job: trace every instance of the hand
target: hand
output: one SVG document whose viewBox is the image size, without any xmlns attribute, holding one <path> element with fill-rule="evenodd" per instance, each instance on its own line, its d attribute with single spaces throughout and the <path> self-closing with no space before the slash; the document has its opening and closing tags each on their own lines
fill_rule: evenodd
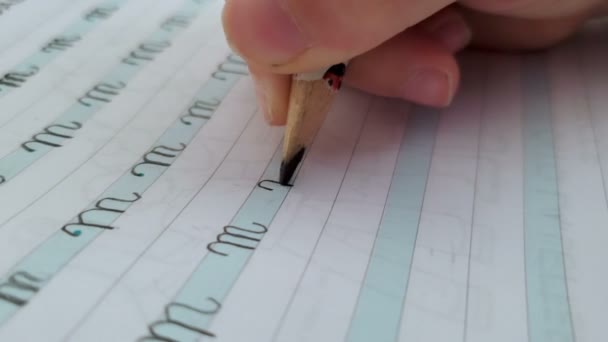
<svg viewBox="0 0 608 342">
<path fill-rule="evenodd" d="M 344 83 L 377 95 L 400 98 L 431 106 L 447 106 L 451 102 L 459 84 L 459 70 L 454 54 L 471 43 L 481 47 L 508 50 L 523 50 L 543 48 L 561 41 L 574 33 L 588 18 L 606 13 L 608 0 L 334 0 L 226 0 L 223 19 L 228 40 L 237 53 L 247 60 L 256 86 L 259 102 L 268 122 L 274 125 L 285 124 L 290 85 L 290 74 L 311 71 L 344 61 L 351 60 Z"/>
</svg>

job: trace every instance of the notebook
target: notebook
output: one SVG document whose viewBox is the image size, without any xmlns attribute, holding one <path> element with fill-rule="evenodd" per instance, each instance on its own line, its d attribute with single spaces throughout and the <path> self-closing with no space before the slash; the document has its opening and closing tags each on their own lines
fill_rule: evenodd
<svg viewBox="0 0 608 342">
<path fill-rule="evenodd" d="M 228 48 L 221 26 L 222 0 L 100 0 L 6 1 L 0 1 L 0 302 L 0 341 L 329 341 L 427 341 L 562 342 L 604 341 L 608 278 L 604 265 L 608 255 L 608 185 L 608 68 L 605 23 L 596 21 L 577 37 L 549 51 L 518 55 L 469 51 L 460 56 L 463 84 L 451 108 L 429 108 L 346 89 L 339 95 L 291 186 L 277 184 L 283 129 L 266 125 L 257 107 L 246 63 Z"/>
</svg>

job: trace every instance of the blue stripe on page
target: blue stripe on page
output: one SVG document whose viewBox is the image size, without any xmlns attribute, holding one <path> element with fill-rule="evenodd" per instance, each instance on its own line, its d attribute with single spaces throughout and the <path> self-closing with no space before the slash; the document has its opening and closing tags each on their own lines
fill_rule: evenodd
<svg viewBox="0 0 608 342">
<path fill-rule="evenodd" d="M 221 304 L 228 294 L 260 242 L 289 192 L 289 187 L 280 185 L 272 180 L 279 178 L 278 172 L 282 156 L 281 149 L 278 149 L 262 176 L 262 180 L 252 191 L 229 225 L 225 227 L 223 233 L 218 236 L 216 241 L 208 245 L 208 252 L 171 303 L 166 308 L 164 320 L 153 323 L 149 326 L 151 337 L 146 337 L 141 340 L 159 340 L 184 341 L 195 340 L 205 335 L 212 336 L 213 334 L 207 331 Z"/>
<path fill-rule="evenodd" d="M 128 55 L 93 88 L 71 106 L 43 130 L 34 134 L 31 140 L 24 142 L 22 146 L 0 159 L 0 185 L 9 181 L 53 149 L 60 147 L 68 140 L 72 139 L 85 122 L 89 120 L 92 116 L 111 102 L 113 97 L 118 95 L 125 88 L 133 77 L 153 60 L 155 56 L 170 46 L 171 40 L 184 30 L 186 26 L 182 20 L 191 20 L 197 15 L 203 4 L 207 3 L 207 0 L 186 0 L 181 9 L 177 11 L 168 19 L 160 24 L 160 28 L 150 35 L 147 39 Z M 166 25 L 173 19 L 174 25 Z M 134 53 L 140 58 L 133 58 Z"/>
<path fill-rule="evenodd" d="M 526 268 L 529 336 L 531 342 L 574 342 L 562 247 L 558 187 L 551 118 L 551 95 L 546 62 L 542 55 L 524 56 L 523 67 L 523 76 L 525 163 L 524 207 Z"/>
<path fill-rule="evenodd" d="M 352 342 L 387 341 L 396 341 L 398 337 L 401 317 L 409 279 L 411 265 L 418 229 L 439 119 L 439 111 L 418 106 L 409 117 L 380 226 L 348 334 L 347 341 Z"/>
<path fill-rule="evenodd" d="M 0 324 L 4 323 L 31 299 L 73 258 L 104 231 L 114 229 L 112 224 L 159 178 L 181 153 L 202 127 L 206 124 L 222 101 L 241 77 L 247 73 L 247 67 L 241 59 L 231 55 L 202 87 L 185 113 L 166 130 L 142 160 L 123 175 L 81 213 L 61 229 L 52 235 L 12 268 L 0 282 Z"/>
<path fill-rule="evenodd" d="M 2 82 L 0 82 L 0 98 L 19 88 L 25 81 L 39 72 L 43 68 L 64 52 L 70 47 L 78 42 L 84 36 L 91 31 L 102 22 L 103 17 L 92 15 L 88 16 L 85 14 L 79 18 L 72 24 L 54 38 L 55 39 L 65 38 L 69 41 L 76 37 L 79 39 L 63 44 L 55 44 L 56 48 L 42 48 L 31 55 L 16 66 L 12 68 L 10 72 L 6 74 Z M 115 12 L 126 0 L 108 0 L 100 3 L 96 8 L 101 9 L 106 9 L 110 12 Z M 12 75 L 12 79 L 7 77 L 7 75 Z M 52 44 L 52 39 L 48 44 Z"/>
</svg>

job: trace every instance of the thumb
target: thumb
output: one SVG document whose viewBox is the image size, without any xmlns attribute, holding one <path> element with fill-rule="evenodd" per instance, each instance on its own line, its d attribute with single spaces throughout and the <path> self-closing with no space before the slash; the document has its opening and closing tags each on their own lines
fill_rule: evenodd
<svg viewBox="0 0 608 342">
<path fill-rule="evenodd" d="M 234 49 L 251 64 L 265 70 L 277 73 L 294 73 L 311 71 L 344 61 L 375 48 L 406 29 L 420 22 L 454 1 L 453 0 L 269 0 L 227 0 L 223 15 L 224 28 L 228 39 Z"/>
</svg>

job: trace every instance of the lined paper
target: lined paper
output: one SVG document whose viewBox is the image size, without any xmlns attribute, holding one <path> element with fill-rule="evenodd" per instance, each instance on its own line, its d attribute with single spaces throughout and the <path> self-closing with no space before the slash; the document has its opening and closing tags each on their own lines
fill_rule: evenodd
<svg viewBox="0 0 608 342">
<path fill-rule="evenodd" d="M 604 341 L 604 308 L 608 303 L 608 276 L 602 264 L 607 257 L 608 187 L 608 129 L 606 24 L 595 21 L 586 31 L 550 51 L 521 55 L 503 55 L 470 50 L 459 57 L 464 81 L 451 108 L 434 109 L 345 89 L 338 97 L 290 187 L 277 184 L 284 130 L 266 125 L 257 105 L 246 63 L 229 49 L 221 28 L 222 0 L 147 1 L 125 0 L 33 1 L 0 1 L 0 107 L 0 340 L 15 341 L 441 341 Z"/>
</svg>

